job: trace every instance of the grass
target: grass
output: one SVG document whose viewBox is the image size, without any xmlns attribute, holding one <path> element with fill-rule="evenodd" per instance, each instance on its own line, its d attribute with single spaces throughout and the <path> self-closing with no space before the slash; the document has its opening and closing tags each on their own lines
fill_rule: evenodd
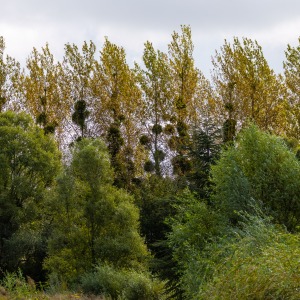
<svg viewBox="0 0 300 300">
<path fill-rule="evenodd" d="M 12 273 L 6 273 L 5 276 L 1 282 L 0 289 L 0 300 L 105 300 L 105 298 L 101 296 L 85 295 L 81 293 L 63 292 L 65 293 L 48 293 L 41 290 L 37 288 L 35 282 L 30 278 L 25 279 L 20 271 Z"/>
</svg>

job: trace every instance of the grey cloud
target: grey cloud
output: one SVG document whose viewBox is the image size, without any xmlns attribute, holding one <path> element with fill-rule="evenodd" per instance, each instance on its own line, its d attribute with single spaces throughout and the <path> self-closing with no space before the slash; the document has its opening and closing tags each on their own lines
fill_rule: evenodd
<svg viewBox="0 0 300 300">
<path fill-rule="evenodd" d="M 107 24 L 116 26 L 145 27 L 156 29 L 160 29 L 178 26 L 178 24 L 190 24 L 202 30 L 211 30 L 222 27 L 225 28 L 246 27 L 258 28 L 262 26 L 271 26 L 279 20 L 286 20 L 292 18 L 299 17 L 300 5 L 300 1 L 294 0 L 254 0 L 250 1 L 236 0 L 216 0 L 206 1 L 202 0 L 198 1 L 194 0 L 154 0 L 150 1 L 136 0 L 118 0 L 107 1 L 87 0 L 83 1 L 59 0 L 46 1 L 36 0 L 11 0 L 1 5 L 1 19 L 32 24 L 48 23 L 53 26 L 68 23 L 76 27 L 85 26 L 86 23 L 96 25 Z"/>
<path fill-rule="evenodd" d="M 180 30 L 180 24 L 191 25 L 196 54 L 196 60 L 201 60 L 201 55 L 206 61 L 210 61 L 210 56 L 222 45 L 224 38 L 230 39 L 234 36 L 242 36 L 259 37 L 264 44 L 267 33 L 272 31 L 272 38 L 268 38 L 268 47 L 271 61 L 274 56 L 271 49 L 278 49 L 288 41 L 284 32 L 276 38 L 276 26 L 292 21 L 300 21 L 300 0 L 173 0 L 86 0 L 82 1 L 68 0 L 11 0 L 1 4 L 0 35 L 5 35 L 8 27 L 12 26 L 8 34 L 13 30 L 22 33 L 22 49 L 17 49 L 18 40 L 12 43 L 14 47 L 13 52 L 19 55 L 23 52 L 28 55 L 33 46 L 38 47 L 43 45 L 48 41 L 51 49 L 55 48 L 54 52 L 62 53 L 64 44 L 68 42 L 80 43 L 84 40 L 91 39 L 97 43 L 106 35 L 115 42 L 123 46 L 131 58 L 141 56 L 143 49 L 143 43 L 147 40 L 154 40 L 159 48 L 166 51 L 166 45 L 170 41 L 172 32 Z M 7 37 L 8 41 L 17 37 L 17 32 L 11 37 Z M 292 32 L 300 29 L 288 28 Z"/>
</svg>

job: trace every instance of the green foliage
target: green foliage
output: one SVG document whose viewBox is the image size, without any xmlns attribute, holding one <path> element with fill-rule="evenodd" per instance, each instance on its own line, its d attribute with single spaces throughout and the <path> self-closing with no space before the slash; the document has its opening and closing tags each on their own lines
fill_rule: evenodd
<svg viewBox="0 0 300 300">
<path fill-rule="evenodd" d="M 154 171 L 155 169 L 154 163 L 151 161 L 146 161 L 144 165 L 144 169 L 145 171 L 150 173 Z"/>
<path fill-rule="evenodd" d="M 289 234 L 271 223 L 285 224 L 289 230 L 296 230 L 299 214 L 298 206 L 299 184 L 299 164 L 294 153 L 290 152 L 283 140 L 275 136 L 260 131 L 254 126 L 250 126 L 239 135 L 235 145 L 225 148 L 218 163 L 212 166 L 212 186 L 214 193 L 209 200 L 210 206 L 196 198 L 186 190 L 178 199 L 175 206 L 177 213 L 169 222 L 172 230 L 168 237 L 168 244 L 172 251 L 172 258 L 178 265 L 177 272 L 179 276 L 178 287 L 187 299 L 289 299 L 293 299 L 299 279 L 297 275 L 298 265 L 298 251 L 299 239 L 298 235 Z M 265 218 L 264 213 L 273 215 L 274 219 Z M 243 211 L 247 213 L 237 213 Z"/>
<path fill-rule="evenodd" d="M 163 132 L 161 131 L 163 130 L 161 125 L 159 124 L 155 124 L 154 126 L 153 124 L 152 131 L 153 133 L 157 135 Z"/>
<path fill-rule="evenodd" d="M 175 106 L 177 110 L 182 110 L 186 108 L 186 105 L 183 101 L 183 100 L 182 96 L 179 96 L 177 100 L 175 102 Z"/>
<path fill-rule="evenodd" d="M 175 134 L 175 129 L 173 125 L 171 124 L 166 124 L 164 128 L 164 133 L 168 134 L 166 135 L 171 135 Z"/>
<path fill-rule="evenodd" d="M 218 254 L 219 259 L 214 266 L 215 271 L 213 279 L 205 284 L 195 298 L 200 299 L 295 299 L 299 298 L 298 290 L 299 286 L 299 272 L 300 268 L 299 259 L 300 255 L 299 246 L 300 238 L 298 234 L 294 235 L 287 233 L 283 230 L 270 224 L 268 220 L 261 217 L 254 217 L 248 216 L 241 231 L 236 232 L 236 238 L 227 240 L 227 245 L 223 245 L 223 250 L 219 248 L 219 251 L 227 252 L 222 255 Z M 211 254 L 212 258 L 216 254 L 212 252 Z"/>
<path fill-rule="evenodd" d="M 21 83 L 17 82 L 21 72 L 20 64 L 16 60 L 9 56 L 5 54 L 5 42 L 4 38 L 0 35 L 0 112 L 3 112 L 13 106 L 20 108 L 21 105 L 19 97 L 17 97 L 17 102 L 14 98 L 14 106 L 13 103 L 12 96 L 16 92 L 17 86 Z"/>
<path fill-rule="evenodd" d="M 42 214 L 46 213 L 43 208 L 39 207 L 34 208 L 34 203 L 32 203 L 26 212 L 26 214 L 30 214 L 30 219 L 22 224 L 21 228 L 18 229 L 5 244 L 5 252 L 7 252 L 6 257 L 7 269 L 12 271 L 19 267 L 25 275 L 28 275 L 38 281 L 46 281 L 46 273 L 43 269 L 43 261 L 47 254 L 47 241 L 51 227 L 50 223 L 46 216 Z"/>
<path fill-rule="evenodd" d="M 286 61 L 283 62 L 285 77 L 285 82 L 289 93 L 287 111 L 288 116 L 289 120 L 288 127 L 288 134 L 294 137 L 299 141 L 300 131 L 300 121 L 299 117 L 300 115 L 299 104 L 300 86 L 299 88 L 300 68 L 300 37 L 298 40 L 298 44 L 295 48 L 290 45 L 287 46 L 287 50 L 285 51 Z"/>
<path fill-rule="evenodd" d="M 108 143 L 108 148 L 111 155 L 113 159 L 115 158 L 118 153 L 119 153 L 121 148 L 124 143 L 124 141 L 121 134 L 120 125 L 118 124 L 112 124 L 109 128 L 107 137 Z"/>
<path fill-rule="evenodd" d="M 152 278 L 150 274 L 146 272 L 138 272 L 134 270 L 127 269 L 117 269 L 106 264 L 96 266 L 94 271 L 83 275 L 81 281 L 83 291 L 88 294 L 103 295 L 106 297 L 110 297 L 114 299 L 144 300 L 166 299 L 164 292 L 164 284 L 156 279 Z"/>
<path fill-rule="evenodd" d="M 131 185 L 131 182 L 134 176 L 135 170 L 135 165 L 133 159 L 133 149 L 129 146 L 121 148 L 124 144 L 124 139 L 122 136 L 121 127 L 121 123 L 115 122 L 109 126 L 107 135 L 108 149 L 111 156 L 111 164 L 114 169 L 115 175 L 114 185 L 119 188 L 123 188 L 129 190 Z"/>
<path fill-rule="evenodd" d="M 146 42 L 145 45 L 143 57 L 143 61 L 145 68 L 141 69 L 136 63 L 135 71 L 137 80 L 143 92 L 142 114 L 141 116 L 144 121 L 142 121 L 142 128 L 146 134 L 147 132 L 148 140 L 140 141 L 147 151 L 148 161 L 154 161 L 154 168 L 155 174 L 160 176 L 164 173 L 161 162 L 162 162 L 156 154 L 159 148 L 165 148 L 165 143 L 166 143 L 163 130 L 162 123 L 170 113 L 170 109 L 171 105 L 170 100 L 171 96 L 170 91 L 170 85 L 171 81 L 170 74 L 170 68 L 168 58 L 166 54 L 160 51 L 156 51 L 151 42 Z"/>
<path fill-rule="evenodd" d="M 186 156 L 176 155 L 172 160 L 173 170 L 174 174 L 184 177 L 182 176 L 192 170 L 192 164 L 188 157 Z"/>
<path fill-rule="evenodd" d="M 232 142 L 234 139 L 236 135 L 236 124 L 237 122 L 233 119 L 228 119 L 224 122 L 223 127 L 223 141 L 224 143 L 228 142 Z"/>
<path fill-rule="evenodd" d="M 43 112 L 41 113 L 37 116 L 36 121 L 38 124 L 42 124 L 43 125 L 47 124 L 47 118 L 46 113 Z"/>
<path fill-rule="evenodd" d="M 169 218 L 168 223 L 171 227 L 171 231 L 168 235 L 168 245 L 172 252 L 172 260 L 177 263 L 176 273 L 179 278 L 175 284 L 175 288 L 181 290 L 189 300 L 198 290 L 200 285 L 210 277 L 213 271 L 212 265 L 209 260 L 212 251 L 205 251 L 209 244 L 213 244 L 214 240 L 226 232 L 228 227 L 223 217 L 218 213 L 210 209 L 205 202 L 198 200 L 190 191 L 186 189 L 177 197 L 176 205 L 174 205 L 176 212 L 173 217 Z"/>
<path fill-rule="evenodd" d="M 192 169 L 188 176 L 189 187 L 192 191 L 196 192 L 199 198 L 208 200 L 210 196 L 211 190 L 211 184 L 209 179 L 211 166 L 218 159 L 221 148 L 221 143 L 220 131 L 218 127 L 213 124 L 207 122 L 203 124 L 203 129 L 198 129 L 194 130 L 192 137 L 191 145 L 189 151 L 189 156 L 191 157 L 192 165 Z"/>
<path fill-rule="evenodd" d="M 72 115 L 72 121 L 77 125 L 78 125 L 81 131 L 81 137 L 83 137 L 84 130 L 86 127 L 86 120 L 88 117 L 90 113 L 87 109 L 87 106 L 86 101 L 82 100 L 79 100 L 75 102 L 74 108 L 74 112 Z"/>
<path fill-rule="evenodd" d="M 150 142 L 150 138 L 146 135 L 142 135 L 140 138 L 140 143 L 145 146 L 148 146 Z"/>
<path fill-rule="evenodd" d="M 234 222 L 237 218 L 234 212 L 242 210 L 251 211 L 249 204 L 253 203 L 252 199 L 261 204 L 265 213 L 270 214 L 274 217 L 274 221 L 285 225 L 289 230 L 294 230 L 299 223 L 300 213 L 300 203 L 299 199 L 300 191 L 300 165 L 294 154 L 286 146 L 284 142 L 281 138 L 275 136 L 261 131 L 255 126 L 251 126 L 243 130 L 239 136 L 235 145 L 222 153 L 221 157 L 217 165 L 212 167 L 212 182 L 215 186 L 215 193 L 212 200 L 218 208 Z"/>
<path fill-rule="evenodd" d="M 250 184 L 248 180 L 244 175 L 242 170 L 235 157 L 234 148 L 233 149 L 222 153 L 220 159 L 215 166 L 212 167 L 212 183 L 214 186 L 214 194 L 211 200 L 215 206 L 219 208 L 228 219 L 230 219 L 233 224 L 236 224 L 238 217 L 235 211 L 241 211 L 246 209 L 250 207 L 249 204 L 252 204 L 250 189 Z"/>
<path fill-rule="evenodd" d="M 47 134 L 54 134 L 56 129 L 58 125 L 58 123 L 56 122 L 51 122 L 53 123 L 48 123 L 44 128 L 44 133 Z"/>
<path fill-rule="evenodd" d="M 187 135 L 187 132 L 188 128 L 187 124 L 182 121 L 179 121 L 177 124 L 177 131 L 180 137 L 183 137 Z"/>
<path fill-rule="evenodd" d="M 270 218 L 265 217 L 256 205 L 252 206 L 253 215 L 246 213 L 239 213 L 239 221 L 236 226 L 229 226 L 225 217 L 193 197 L 187 190 L 181 197 L 181 202 L 176 206 L 177 212 L 174 218 L 170 219 L 172 230 L 168 238 L 169 245 L 172 249 L 173 259 L 178 262 L 180 279 L 179 283 L 185 298 L 192 299 L 297 299 L 297 289 L 299 285 L 299 236 L 288 233 L 278 225 L 273 225 Z"/>
<path fill-rule="evenodd" d="M 175 156 L 171 159 L 171 161 L 173 168 L 173 173 L 180 177 L 180 175 L 183 179 L 185 175 L 190 172 L 192 167 L 191 164 L 190 158 L 188 156 L 188 149 L 190 145 L 190 137 L 188 131 L 188 126 L 184 121 L 180 120 L 176 123 L 176 127 L 178 135 L 176 136 L 171 136 L 168 144 L 171 150 L 176 152 Z"/>
<path fill-rule="evenodd" d="M 165 158 L 166 154 L 161 150 L 159 149 L 155 151 L 154 156 L 155 160 L 160 161 L 158 162 L 162 162 Z"/>
<path fill-rule="evenodd" d="M 278 133 L 282 133 L 285 126 L 286 118 L 286 94 L 281 75 L 278 77 L 268 64 L 265 58 L 261 47 L 257 42 L 247 38 L 241 39 L 234 37 L 232 44 L 226 40 L 218 53 L 217 50 L 212 62 L 214 66 L 213 75 L 213 80 L 220 99 L 218 104 L 219 108 L 227 117 L 226 125 L 229 135 L 225 135 L 224 140 L 231 139 L 234 133 L 232 120 L 234 120 L 240 125 L 244 125 L 250 120 L 263 130 L 268 130 Z"/>
<path fill-rule="evenodd" d="M 146 242 L 150 249 L 154 251 L 155 247 L 155 243 L 165 238 L 165 233 L 169 230 L 169 226 L 164 222 L 166 218 L 173 214 L 172 204 L 174 200 L 174 196 L 176 192 L 176 187 L 170 178 L 162 178 L 156 175 L 151 175 L 148 179 L 143 181 L 140 187 L 139 192 L 140 193 L 137 197 L 138 205 L 140 207 L 141 221 L 141 233 L 145 236 Z"/>
<path fill-rule="evenodd" d="M 168 145 L 171 151 L 175 151 L 177 147 L 178 141 L 178 137 L 174 136 L 171 136 L 169 140 L 168 141 Z"/>
<path fill-rule="evenodd" d="M 36 298 L 31 298 L 38 294 L 36 287 L 32 279 L 27 282 L 22 273 L 20 269 L 18 271 L 10 273 L 6 272 L 4 278 L 0 281 L 0 286 L 4 287 L 5 289 L 9 294 L 9 299 L 38 299 Z"/>
<path fill-rule="evenodd" d="M 49 255 L 45 262 L 45 266 L 53 275 L 57 274 L 61 281 L 71 284 L 77 281 L 82 274 L 91 270 L 94 264 L 98 262 L 107 262 L 116 267 L 132 268 L 139 270 L 145 267 L 148 254 L 142 239 L 139 235 L 138 228 L 138 210 L 133 203 L 133 198 L 124 191 L 113 187 L 113 173 L 110 167 L 109 155 L 107 149 L 102 141 L 84 139 L 75 145 L 72 162 L 70 166 L 58 180 L 56 190 L 52 192 L 53 196 L 50 195 L 49 208 L 53 218 L 53 232 L 49 242 Z"/>
<path fill-rule="evenodd" d="M 153 255 L 150 266 L 152 271 L 162 279 L 168 281 L 167 288 L 169 291 L 171 285 L 170 281 L 175 282 L 179 279 L 175 273 L 175 264 L 171 257 L 171 251 L 166 242 L 167 235 L 170 231 L 170 226 L 164 221 L 168 218 L 173 215 L 175 211 L 173 207 L 175 200 L 175 196 L 178 190 L 178 187 L 171 178 L 165 178 L 153 174 L 148 178 L 142 182 L 138 191 L 139 194 L 136 197 L 140 210 L 141 233 L 144 237 L 147 245 Z"/>
<path fill-rule="evenodd" d="M 30 117 L 24 114 L 17 114 L 10 112 L 0 114 L 0 191 L 1 218 L 0 225 L 0 262 L 2 270 L 14 271 L 18 265 L 24 270 L 28 271 L 30 275 L 39 277 L 41 273 L 41 261 L 45 254 L 45 249 L 43 245 L 47 230 L 47 223 L 44 222 L 43 215 L 43 208 L 44 194 L 45 190 L 50 188 L 60 168 L 60 155 L 53 139 L 49 136 L 45 136 L 43 130 L 37 127 L 30 118 Z"/>
</svg>

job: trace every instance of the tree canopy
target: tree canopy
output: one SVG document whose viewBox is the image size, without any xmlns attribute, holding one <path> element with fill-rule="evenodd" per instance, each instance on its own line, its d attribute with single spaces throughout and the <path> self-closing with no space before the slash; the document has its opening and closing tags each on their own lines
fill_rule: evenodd
<svg viewBox="0 0 300 300">
<path fill-rule="evenodd" d="M 43 246 L 37 244 L 43 227 L 41 223 L 37 223 L 42 217 L 40 214 L 45 190 L 50 188 L 60 169 L 61 164 L 60 160 L 61 156 L 53 137 L 49 136 L 45 136 L 43 131 L 33 123 L 30 117 L 24 114 L 16 114 L 12 112 L 0 113 L 0 192 L 1 213 L 0 230 L 1 237 L 0 244 L 0 263 L 2 269 L 14 270 L 16 267 L 33 268 L 30 264 L 35 264 L 32 254 L 38 246 Z"/>
</svg>

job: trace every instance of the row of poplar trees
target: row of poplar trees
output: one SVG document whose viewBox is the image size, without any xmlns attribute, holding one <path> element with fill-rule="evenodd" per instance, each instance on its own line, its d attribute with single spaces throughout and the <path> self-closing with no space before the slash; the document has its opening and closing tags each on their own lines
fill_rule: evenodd
<svg viewBox="0 0 300 300">
<path fill-rule="evenodd" d="M 81 49 L 75 44 L 66 44 L 63 61 L 56 61 L 50 51 L 48 44 L 39 52 L 35 47 L 28 58 L 25 71 L 16 60 L 4 54 L 5 47 L 3 37 L 0 41 L 0 110 L 25 111 L 31 115 L 46 133 L 54 133 L 61 149 L 66 153 L 68 147 L 74 140 L 84 137 L 102 137 L 107 143 L 116 175 L 116 181 L 119 186 L 129 188 L 133 179 L 144 175 L 145 171 L 159 175 L 183 174 L 191 168 L 186 153 L 192 130 L 196 128 L 205 128 L 209 122 L 223 128 L 223 140 L 231 140 L 237 130 L 248 120 L 254 122 L 262 129 L 298 139 L 300 118 L 299 105 L 299 68 L 300 46 L 293 48 L 288 45 L 284 67 L 284 76 L 275 74 L 268 64 L 258 43 L 246 38 L 241 39 L 235 38 L 231 44 L 227 40 L 212 59 L 213 67 L 211 80 L 207 79 L 195 66 L 193 54 L 194 47 L 190 27 L 182 25 L 180 33 L 173 32 L 167 53 L 154 49 L 152 42 L 146 42 L 141 65 L 137 64 L 132 68 L 127 64 L 125 50 L 106 39 L 102 48 L 98 53 L 93 42 L 84 42 Z"/>
</svg>

